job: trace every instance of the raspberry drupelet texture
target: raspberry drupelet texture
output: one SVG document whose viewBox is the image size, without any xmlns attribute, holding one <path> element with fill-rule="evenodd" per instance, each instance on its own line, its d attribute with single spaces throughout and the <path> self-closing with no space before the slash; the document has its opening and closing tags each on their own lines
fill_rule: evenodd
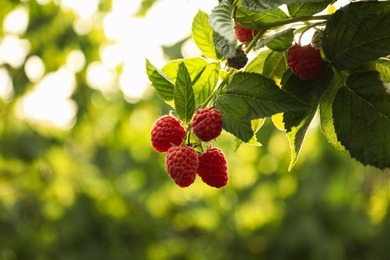
<svg viewBox="0 0 390 260">
<path fill-rule="evenodd" d="M 316 78 L 320 72 L 323 61 L 321 55 L 320 50 L 315 48 L 310 45 L 303 46 L 296 44 L 289 48 L 287 58 L 288 65 L 293 72 L 295 74 L 299 77 L 304 80 L 308 80 Z"/>
<path fill-rule="evenodd" d="M 171 178 L 174 180 L 177 185 L 184 188 L 189 186 L 195 181 L 196 175 L 197 170 L 199 165 L 199 161 L 197 153 L 192 147 L 186 146 L 187 147 L 181 146 L 177 146 L 169 149 L 166 155 L 166 159 L 165 161 L 166 165 L 166 169 Z"/>
<path fill-rule="evenodd" d="M 200 155 L 199 156 L 199 160 L 198 175 L 201 177 L 202 181 L 212 187 L 220 188 L 224 186 L 228 183 L 228 169 L 226 159 L 221 149 L 214 147 L 208 150 Z"/>
<path fill-rule="evenodd" d="M 181 144 L 185 136 L 185 130 L 178 120 L 174 117 L 170 115 L 166 115 L 161 117 L 157 120 L 152 128 L 151 133 L 151 141 L 153 146 L 156 151 L 161 152 L 167 152 L 169 148 L 173 145 L 177 146 Z"/>
<path fill-rule="evenodd" d="M 202 141 L 207 142 L 218 137 L 222 130 L 222 125 L 223 125 L 221 113 L 217 110 L 213 108 L 204 108 L 202 109 L 198 109 L 195 114 L 194 118 L 192 122 L 192 130 L 196 137 L 197 137 Z"/>
</svg>

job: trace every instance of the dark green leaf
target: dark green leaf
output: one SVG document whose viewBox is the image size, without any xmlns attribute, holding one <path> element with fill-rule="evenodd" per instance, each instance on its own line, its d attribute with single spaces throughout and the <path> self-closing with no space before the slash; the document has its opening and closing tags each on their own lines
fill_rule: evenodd
<svg viewBox="0 0 390 260">
<path fill-rule="evenodd" d="M 281 112 L 296 110 L 308 107 L 305 103 L 296 98 L 288 92 L 281 89 L 271 80 L 260 74 L 254 73 L 241 72 L 234 75 L 232 81 L 215 101 L 215 105 L 222 113 L 224 124 L 224 129 L 247 143 L 253 136 L 253 131 L 251 127 L 251 120 L 255 119 L 268 117 Z"/>
<path fill-rule="evenodd" d="M 297 160 L 307 131 L 315 114 L 321 98 L 325 90 L 333 80 L 333 73 L 331 65 L 329 63 L 325 63 L 322 67 L 321 73 L 316 79 L 310 80 L 303 80 L 294 74 L 290 73 L 285 74 L 288 79 L 283 79 L 283 88 L 299 98 L 310 104 L 310 108 L 306 108 L 298 111 L 288 112 L 284 112 L 283 119 L 284 124 L 291 148 L 291 159 L 289 167 L 289 171 L 293 167 Z"/>
<path fill-rule="evenodd" d="M 235 33 L 234 26 L 232 18 L 233 6 L 226 0 L 222 0 L 219 5 L 214 8 L 209 18 L 210 25 L 214 31 L 213 39 L 217 49 L 221 54 L 227 58 L 234 57 L 235 55 L 235 48 L 237 44 L 237 41 Z"/>
<path fill-rule="evenodd" d="M 381 2 L 372 1 L 364 2 L 352 3 L 338 10 L 331 16 L 325 29 L 322 41 L 324 53 L 336 68 L 343 70 L 352 69 L 373 60 L 377 59 L 390 53 L 390 2 Z"/>
<path fill-rule="evenodd" d="M 271 49 L 278 51 L 283 51 L 290 47 L 294 38 L 294 30 L 296 29 L 290 28 L 285 30 L 277 32 L 267 37 L 265 37 L 261 38 L 257 43 L 256 42 L 255 49 L 259 49 L 265 46 L 269 47 Z"/>
<path fill-rule="evenodd" d="M 288 5 L 288 10 L 291 17 L 311 16 L 318 13 L 322 11 L 330 4 L 336 1 L 330 0 L 326 0 L 326 1 L 310 3 L 306 3 L 302 2 Z"/>
<path fill-rule="evenodd" d="M 288 19 L 288 17 L 286 13 L 285 13 L 280 9 L 275 9 L 259 13 L 246 9 L 239 3 L 237 6 L 236 15 L 235 17 L 238 22 L 242 25 L 247 26 L 252 29 L 256 28 L 260 28 L 268 24 Z"/>
<path fill-rule="evenodd" d="M 375 71 L 362 72 L 351 74 L 348 78 L 346 84 L 340 88 L 335 97 L 333 105 L 334 126 L 337 137 L 341 143 L 350 153 L 351 157 L 355 158 L 365 165 L 371 165 L 382 169 L 390 166 L 390 96 L 385 93 L 385 89 L 382 81 L 380 80 L 379 73 Z"/>
<path fill-rule="evenodd" d="M 226 39 L 217 33 L 215 32 L 213 32 L 213 41 L 215 45 L 217 52 L 221 55 L 227 58 L 230 58 L 235 57 L 236 53 L 236 46 L 230 45 Z"/>
<path fill-rule="evenodd" d="M 294 39 L 294 29 L 290 28 L 290 29 L 280 32 L 280 34 L 267 44 L 266 45 L 268 48 L 280 52 L 286 50 L 291 46 Z"/>
<path fill-rule="evenodd" d="M 260 12 L 277 8 L 283 4 L 287 4 L 287 5 L 299 2 L 302 2 L 302 0 L 242 0 L 242 4 L 246 9 L 251 10 L 256 12 Z M 307 0 L 304 2 L 320 2 L 323 0 Z"/>
<path fill-rule="evenodd" d="M 194 95 L 191 78 L 185 65 L 185 63 L 181 63 L 178 68 L 177 76 L 174 91 L 174 100 L 176 111 L 180 119 L 188 123 L 192 118 L 193 114 L 195 110 L 195 102 Z"/>
</svg>

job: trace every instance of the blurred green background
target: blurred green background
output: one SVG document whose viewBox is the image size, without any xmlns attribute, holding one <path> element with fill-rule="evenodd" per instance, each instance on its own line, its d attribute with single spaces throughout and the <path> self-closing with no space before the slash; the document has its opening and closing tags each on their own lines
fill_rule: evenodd
<svg viewBox="0 0 390 260">
<path fill-rule="evenodd" d="M 218 1 L 124 0 L 59 0 L 0 0 L 0 260 L 24 259 L 220 259 L 390 259 L 389 170 L 380 171 L 360 164 L 332 148 L 323 137 L 316 122 L 310 130 L 298 162 L 291 172 L 287 171 L 290 153 L 286 136 L 267 120 L 258 137 L 263 147 L 243 145 L 236 151 L 234 138 L 224 132 L 214 145 L 225 151 L 229 169 L 229 184 L 220 190 L 208 187 L 198 179 L 191 187 L 183 189 L 175 185 L 164 170 L 164 154 L 156 153 L 150 145 L 149 134 L 154 121 L 170 109 L 156 94 L 148 84 L 143 62 L 146 57 L 159 66 L 169 60 L 197 54 L 190 37 L 191 20 L 199 7 L 208 12 Z"/>
</svg>

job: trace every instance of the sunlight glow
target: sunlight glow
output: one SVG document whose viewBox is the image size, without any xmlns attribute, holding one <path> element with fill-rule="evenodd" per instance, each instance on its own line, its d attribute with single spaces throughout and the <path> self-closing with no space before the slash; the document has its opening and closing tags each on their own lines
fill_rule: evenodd
<svg viewBox="0 0 390 260">
<path fill-rule="evenodd" d="M 45 72 L 45 65 L 40 57 L 34 55 L 34 56 L 29 57 L 26 62 L 25 65 L 24 69 L 27 77 L 28 77 L 29 81 L 34 83 L 40 80 L 43 76 Z"/>
<path fill-rule="evenodd" d="M 2 98 L 6 102 L 11 100 L 13 96 L 14 92 L 12 79 L 10 75 L 6 69 L 2 68 L 0 68 L 0 98 Z"/>
<path fill-rule="evenodd" d="M 91 88 L 99 90 L 103 92 L 108 92 L 113 91 L 112 86 L 114 85 L 116 78 L 116 73 L 113 71 L 106 68 L 103 63 L 96 61 L 91 63 L 90 63 L 87 68 L 87 72 L 86 77 L 87 83 Z"/>
<path fill-rule="evenodd" d="M 88 19 L 92 17 L 93 15 L 97 13 L 100 1 L 101 0 L 90 0 L 86 1 L 74 0 L 62 0 L 61 5 L 64 9 L 69 8 L 73 9 L 74 12 L 79 16 L 84 19 Z"/>
<path fill-rule="evenodd" d="M 25 39 L 20 39 L 16 36 L 12 35 L 8 35 L 1 39 L 0 40 L 0 65 L 2 62 L 7 63 L 13 67 L 14 68 L 18 68 L 23 65 L 24 62 L 31 48 L 31 45 L 29 41 Z"/>
<path fill-rule="evenodd" d="M 76 82 L 74 74 L 65 68 L 60 68 L 58 71 L 49 73 L 38 83 L 36 85 L 33 91 L 24 96 L 18 104 L 18 111 L 17 109 L 18 116 L 33 123 L 37 122 L 43 124 L 64 129 L 69 129 L 75 124 L 75 117 L 77 110 L 77 104 L 72 100 L 70 98 L 76 86 Z"/>
<path fill-rule="evenodd" d="M 66 61 L 66 65 L 69 70 L 74 73 L 80 72 L 85 66 L 86 60 L 84 53 L 80 50 L 72 50 L 68 55 Z"/>
<path fill-rule="evenodd" d="M 18 35 L 24 34 L 28 26 L 29 18 L 28 12 L 27 8 L 23 7 L 19 7 L 7 14 L 3 21 L 3 29 L 5 33 L 17 34 Z"/>
</svg>

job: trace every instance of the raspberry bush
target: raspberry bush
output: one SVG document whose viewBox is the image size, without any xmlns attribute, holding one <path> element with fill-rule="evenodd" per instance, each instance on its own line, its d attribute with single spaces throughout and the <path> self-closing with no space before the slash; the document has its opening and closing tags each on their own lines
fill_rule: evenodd
<svg viewBox="0 0 390 260">
<path fill-rule="evenodd" d="M 197 134 L 196 111 L 213 108 L 221 113 L 223 130 L 234 136 L 239 142 L 259 145 L 257 138 L 261 133 L 260 121 L 282 115 L 282 124 L 291 148 L 290 170 L 297 160 L 308 129 L 317 113 L 322 133 L 333 147 L 349 155 L 363 164 L 377 167 L 381 169 L 390 167 L 390 29 L 390 1 L 354 1 L 336 10 L 333 0 L 284 0 L 266 1 L 244 0 L 221 0 L 209 15 L 201 10 L 194 17 L 192 31 L 193 39 L 203 54 L 202 56 L 170 61 L 161 69 L 157 68 L 146 58 L 147 73 L 155 90 L 177 115 L 186 130 L 182 147 L 193 147 L 200 155 L 212 150 L 212 142 L 216 137 L 203 139 L 207 131 L 211 134 L 214 130 L 201 130 L 202 134 Z M 249 33 L 243 39 L 244 29 Z"/>
</svg>

